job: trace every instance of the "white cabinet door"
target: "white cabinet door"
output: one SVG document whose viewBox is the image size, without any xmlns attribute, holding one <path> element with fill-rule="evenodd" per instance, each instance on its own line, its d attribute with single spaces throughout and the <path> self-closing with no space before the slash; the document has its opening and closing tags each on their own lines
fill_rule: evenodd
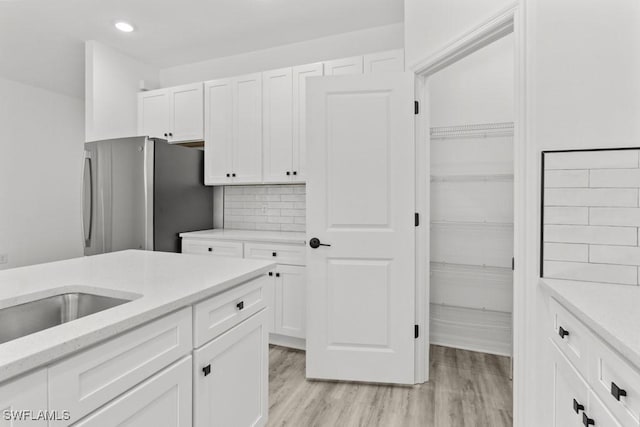
<svg viewBox="0 0 640 427">
<path fill-rule="evenodd" d="M 292 71 L 291 67 L 282 69 L 269 71 L 262 74 L 263 94 L 263 138 L 264 160 L 263 166 L 264 176 L 264 182 L 276 183 L 281 182 L 290 182 L 293 176 L 292 159 L 293 131 L 293 94 Z"/>
<path fill-rule="evenodd" d="M 267 420 L 268 406 L 268 340 L 266 310 L 262 311 L 200 348 L 194 352 L 194 427 L 239 427 L 264 426 Z"/>
<path fill-rule="evenodd" d="M 552 427 L 574 427 L 582 426 L 583 415 L 587 409 L 589 395 L 587 385 L 561 352 L 552 342 L 548 342 L 552 353 L 552 372 L 554 388 L 553 393 Z"/>
<path fill-rule="evenodd" d="M 305 267 L 280 265 L 276 268 L 275 279 L 275 333 L 288 336 L 300 338 L 305 338 L 306 310 L 306 298 Z"/>
<path fill-rule="evenodd" d="M 150 426 L 183 427 L 192 427 L 192 357 L 188 356 L 153 376 L 79 422 L 74 426 L 81 427 Z"/>
<path fill-rule="evenodd" d="M 162 138 L 165 139 L 169 138 L 170 127 L 169 112 L 169 94 L 167 89 L 161 89 L 139 93 L 138 96 L 138 131 L 139 135 Z"/>
<path fill-rule="evenodd" d="M 233 140 L 232 183 L 260 183 L 262 179 L 262 79 L 261 73 L 257 73 L 232 79 L 233 117 L 233 130 L 234 136 Z"/>
<path fill-rule="evenodd" d="M 332 246 L 307 247 L 307 376 L 311 378 L 414 384 L 414 343 L 415 249 L 413 245 L 415 230 L 412 218 L 415 207 L 413 73 L 380 73 L 366 75 L 310 80 L 307 85 L 308 158 L 314 160 L 308 165 L 307 236 Z"/>
<path fill-rule="evenodd" d="M 295 174 L 292 180 L 294 182 L 304 182 L 306 178 L 306 79 L 309 77 L 323 76 L 323 63 L 316 63 L 293 68 L 293 170 Z"/>
<path fill-rule="evenodd" d="M 230 79 L 205 82 L 205 184 L 210 185 L 231 183 L 233 135 L 233 112 L 232 83 Z"/>
<path fill-rule="evenodd" d="M 584 418 L 588 418 L 594 421 L 593 425 L 601 427 L 615 427 L 632 426 L 636 426 L 639 424 L 635 421 L 631 421 L 625 425 L 615 418 L 593 391 L 589 391 L 589 403 L 586 415 L 583 416 L 583 426 L 585 421 L 588 423 Z"/>
<path fill-rule="evenodd" d="M 47 425 L 41 421 L 16 421 L 22 411 L 32 411 L 36 413 L 39 411 L 45 411 L 48 409 L 47 390 L 47 372 L 45 368 L 41 370 L 21 377 L 0 385 L 0 425 L 17 427 L 38 426 Z M 52 408 L 61 411 L 66 408 Z M 64 416 L 61 412 L 59 415 Z"/>
<path fill-rule="evenodd" d="M 376 53 L 364 55 L 364 74 L 380 72 L 404 72 L 404 49 L 394 50 Z"/>
<path fill-rule="evenodd" d="M 204 128 L 203 123 L 204 116 L 203 109 L 204 105 L 203 96 L 203 87 L 202 83 L 198 83 L 171 88 L 169 89 L 170 105 L 170 130 L 169 141 L 176 142 L 201 141 L 203 137 Z"/>
<path fill-rule="evenodd" d="M 357 56 L 355 57 L 347 58 L 335 60 L 324 62 L 324 71 L 325 75 L 330 76 L 344 75 L 363 74 L 363 56 Z"/>
</svg>

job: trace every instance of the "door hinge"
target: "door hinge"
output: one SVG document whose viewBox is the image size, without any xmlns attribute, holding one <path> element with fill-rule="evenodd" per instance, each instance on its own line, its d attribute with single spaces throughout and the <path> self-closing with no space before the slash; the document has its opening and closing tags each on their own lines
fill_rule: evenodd
<svg viewBox="0 0 640 427">
<path fill-rule="evenodd" d="M 419 325 L 415 324 L 417 325 L 414 325 L 414 338 L 416 338 L 416 340 L 419 336 Z"/>
<path fill-rule="evenodd" d="M 513 272 L 515 269 L 515 259 L 516 258 L 512 257 L 512 261 L 511 266 Z"/>
<path fill-rule="evenodd" d="M 418 227 L 420 222 L 419 217 L 419 213 L 415 213 L 414 216 L 414 223 L 416 227 Z"/>
<path fill-rule="evenodd" d="M 419 113 L 419 101 L 415 100 L 417 101 L 414 101 L 414 111 L 415 115 L 418 115 Z"/>
</svg>

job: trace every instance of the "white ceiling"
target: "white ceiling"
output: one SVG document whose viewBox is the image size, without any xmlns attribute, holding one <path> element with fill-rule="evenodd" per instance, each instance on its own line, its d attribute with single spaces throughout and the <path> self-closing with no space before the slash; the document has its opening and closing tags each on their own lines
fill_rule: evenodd
<svg viewBox="0 0 640 427">
<path fill-rule="evenodd" d="M 0 0 L 0 75 L 17 80 L 76 96 L 82 96 L 84 82 L 84 40 L 97 40 L 130 55 L 161 68 L 266 48 L 351 31 L 399 22 L 403 21 L 403 0 L 95 0 Z M 112 24 L 119 20 L 128 21 L 136 27 L 136 32 L 127 34 L 117 31 Z"/>
</svg>

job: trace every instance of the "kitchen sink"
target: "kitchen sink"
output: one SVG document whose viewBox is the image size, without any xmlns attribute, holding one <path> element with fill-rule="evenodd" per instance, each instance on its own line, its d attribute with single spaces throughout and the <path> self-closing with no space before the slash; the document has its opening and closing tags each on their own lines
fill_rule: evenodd
<svg viewBox="0 0 640 427">
<path fill-rule="evenodd" d="M 65 293 L 21 304 L 0 309 L 0 344 L 83 317 L 126 303 L 132 300 L 85 293 Z"/>
</svg>

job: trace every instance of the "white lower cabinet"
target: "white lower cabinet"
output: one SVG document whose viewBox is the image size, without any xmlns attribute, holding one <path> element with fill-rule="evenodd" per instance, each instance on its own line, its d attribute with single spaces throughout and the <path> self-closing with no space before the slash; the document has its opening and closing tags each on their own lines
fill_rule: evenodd
<svg viewBox="0 0 640 427">
<path fill-rule="evenodd" d="M 640 427 L 639 409 L 640 403 L 640 374 L 637 367 L 631 365 L 616 354 L 614 350 L 592 332 L 568 310 L 554 299 L 550 299 L 550 312 L 552 319 L 548 344 L 552 363 L 553 405 L 551 418 L 553 427 L 591 426 L 602 427 Z"/>
<path fill-rule="evenodd" d="M 45 368 L 34 373 L 29 374 L 0 385 L 0 426 L 12 426 L 12 427 L 44 425 L 43 421 L 17 420 L 23 411 L 31 411 L 36 414 L 40 411 L 46 411 L 48 408 L 47 393 L 47 373 Z"/>
<path fill-rule="evenodd" d="M 192 356 L 187 356 L 142 383 L 74 425 L 81 427 L 152 426 L 181 427 L 190 427 L 192 423 Z"/>
<path fill-rule="evenodd" d="M 274 300 L 274 333 L 305 339 L 306 309 L 305 267 L 285 265 L 278 265 L 275 272 Z"/>
<path fill-rule="evenodd" d="M 268 409 L 268 335 L 266 321 L 266 311 L 263 310 L 202 347 L 194 351 L 194 427 L 237 427 L 262 426 L 266 424 Z"/>
</svg>

